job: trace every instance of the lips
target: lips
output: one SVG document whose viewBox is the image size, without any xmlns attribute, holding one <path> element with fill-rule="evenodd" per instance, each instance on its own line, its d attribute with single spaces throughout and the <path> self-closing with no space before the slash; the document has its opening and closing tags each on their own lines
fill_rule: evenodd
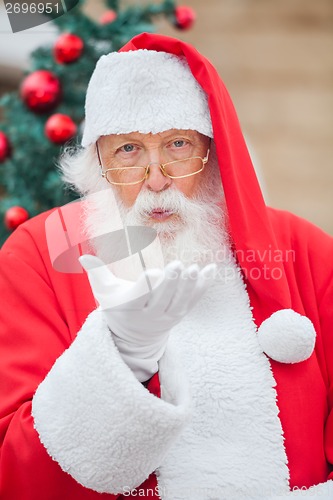
<svg viewBox="0 0 333 500">
<path fill-rule="evenodd" d="M 155 219 L 160 220 L 164 220 L 171 216 L 174 212 L 171 210 L 167 210 L 159 208 L 157 208 L 149 212 L 149 217 Z"/>
</svg>

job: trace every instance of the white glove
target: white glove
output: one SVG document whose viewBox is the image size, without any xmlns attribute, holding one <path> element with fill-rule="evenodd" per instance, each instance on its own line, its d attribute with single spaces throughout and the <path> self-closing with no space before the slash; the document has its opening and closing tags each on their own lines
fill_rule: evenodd
<svg viewBox="0 0 333 500">
<path fill-rule="evenodd" d="M 211 264 L 200 270 L 197 265 L 193 265 L 186 269 L 177 261 L 172 262 L 166 266 L 164 270 L 152 269 L 144 271 L 136 282 L 124 280 L 116 277 L 99 258 L 91 255 L 85 255 L 78 258 L 81 264 L 87 272 L 91 287 L 95 298 L 98 302 L 113 336 L 115 342 L 123 359 L 141 382 L 148 380 L 152 375 L 158 371 L 158 363 L 164 352 L 170 331 L 193 307 L 201 297 L 211 283 L 214 276 L 216 268 L 215 264 Z"/>
</svg>

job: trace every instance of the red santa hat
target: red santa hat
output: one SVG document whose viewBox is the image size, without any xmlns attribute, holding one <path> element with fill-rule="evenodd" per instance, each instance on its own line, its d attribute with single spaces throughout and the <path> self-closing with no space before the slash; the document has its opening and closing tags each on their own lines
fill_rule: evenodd
<svg viewBox="0 0 333 500">
<path fill-rule="evenodd" d="M 86 124 L 82 141 L 83 146 L 91 144 L 101 135 L 137 131 L 145 133 L 151 132 L 156 133 L 172 128 L 192 129 L 214 138 L 228 212 L 230 229 L 236 257 L 243 272 L 258 328 L 258 339 L 265 353 L 276 361 L 291 363 L 303 361 L 312 354 L 315 342 L 315 330 L 310 320 L 303 315 L 301 310 L 294 311 L 287 276 L 292 274 L 292 263 L 271 258 L 279 252 L 271 217 L 268 213 L 232 101 L 221 79 L 212 64 L 193 47 L 185 42 L 167 36 L 144 33 L 135 37 L 118 52 L 102 57 L 97 66 L 88 88 L 86 106 Z"/>
</svg>

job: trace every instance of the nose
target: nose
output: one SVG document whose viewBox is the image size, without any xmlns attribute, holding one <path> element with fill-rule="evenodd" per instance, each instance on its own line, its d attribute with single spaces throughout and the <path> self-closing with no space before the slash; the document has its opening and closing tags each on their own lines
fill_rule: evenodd
<svg viewBox="0 0 333 500">
<path fill-rule="evenodd" d="M 156 150 L 151 153 L 149 160 L 149 173 L 148 177 L 145 182 L 146 185 L 149 190 L 156 192 L 164 191 L 166 189 L 171 185 L 172 179 L 164 175 L 160 167 L 162 160 L 160 154 Z"/>
</svg>

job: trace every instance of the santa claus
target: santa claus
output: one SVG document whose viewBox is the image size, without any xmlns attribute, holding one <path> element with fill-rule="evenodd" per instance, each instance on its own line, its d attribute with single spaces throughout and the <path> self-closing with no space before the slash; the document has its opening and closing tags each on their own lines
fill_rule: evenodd
<svg viewBox="0 0 333 500">
<path fill-rule="evenodd" d="M 0 287 L 7 304 L 0 312 L 1 358 L 1 498 L 15 500 L 159 498 L 163 500 L 279 499 L 300 495 L 305 498 L 333 498 L 333 326 L 332 239 L 310 223 L 265 205 L 232 102 L 214 67 L 190 45 L 166 36 L 141 34 L 119 51 L 100 58 L 87 89 L 85 126 L 80 150 L 65 152 L 60 162 L 64 177 L 81 195 L 80 201 L 43 214 L 20 226 L 2 248 Z"/>
</svg>

